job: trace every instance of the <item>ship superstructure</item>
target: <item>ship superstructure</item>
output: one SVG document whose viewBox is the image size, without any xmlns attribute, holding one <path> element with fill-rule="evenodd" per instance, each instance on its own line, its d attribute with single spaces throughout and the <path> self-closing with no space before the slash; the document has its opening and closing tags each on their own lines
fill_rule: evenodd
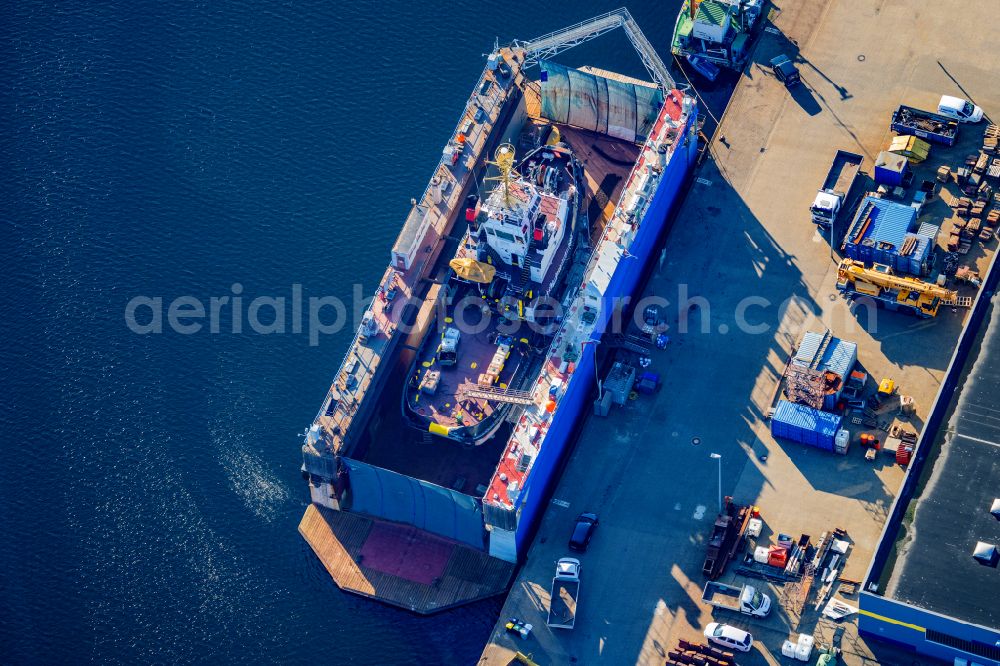
<svg viewBox="0 0 1000 666">
<path fill-rule="evenodd" d="M 674 55 L 687 57 L 698 70 L 703 71 L 698 65 L 698 59 L 736 70 L 742 69 L 750 54 L 752 40 L 767 0 L 684 0 L 676 20 L 672 40 L 671 50 Z"/>
<path fill-rule="evenodd" d="M 620 298 L 633 294 L 697 153 L 697 108 L 693 98 L 677 87 L 627 11 L 618 10 L 546 36 L 497 49 L 490 58 L 425 192 L 414 204 L 391 254 L 391 263 L 303 444 L 303 473 L 309 483 L 311 503 L 300 529 L 341 588 L 428 613 L 502 591 L 529 539 L 575 425 L 591 399 L 600 342 Z M 572 69 L 551 60 L 563 50 L 616 28 L 624 28 L 652 79 L 651 83 L 591 67 Z"/>
<path fill-rule="evenodd" d="M 578 199 L 577 174 L 582 173 L 569 148 L 561 143 L 534 148 L 515 170 L 515 148 L 508 143 L 499 147 L 492 163 L 499 175 L 486 177 L 497 185 L 482 203 L 469 207 L 469 226 L 449 266 L 454 272 L 445 287 L 448 293 L 434 326 L 441 334 L 429 334 L 410 368 L 408 384 L 404 392 L 404 415 L 416 428 L 474 446 L 492 437 L 517 399 L 526 400 L 528 396 L 518 389 L 533 383 L 540 369 L 542 357 L 552 340 L 552 316 L 543 305 L 556 302 L 565 290 L 566 271 L 573 256 Z"/>
</svg>

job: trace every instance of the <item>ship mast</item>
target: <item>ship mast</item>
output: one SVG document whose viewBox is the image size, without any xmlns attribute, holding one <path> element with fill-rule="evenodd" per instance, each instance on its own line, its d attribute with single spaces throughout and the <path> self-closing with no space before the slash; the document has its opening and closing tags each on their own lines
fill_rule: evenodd
<svg viewBox="0 0 1000 666">
<path fill-rule="evenodd" d="M 495 153 L 493 161 L 487 161 L 487 164 L 497 167 L 499 175 L 485 178 L 489 181 L 499 181 L 503 189 L 503 197 L 505 206 L 510 210 L 512 203 L 510 188 L 510 184 L 520 177 L 518 173 L 514 170 L 514 162 L 515 156 L 514 147 L 509 143 L 505 143 L 500 145 Z"/>
</svg>

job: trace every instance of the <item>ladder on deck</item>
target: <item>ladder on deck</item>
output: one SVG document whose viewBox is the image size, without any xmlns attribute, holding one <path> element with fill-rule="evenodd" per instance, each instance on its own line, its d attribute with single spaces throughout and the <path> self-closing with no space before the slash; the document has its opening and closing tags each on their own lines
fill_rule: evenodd
<svg viewBox="0 0 1000 666">
<path fill-rule="evenodd" d="M 476 398 L 496 402 L 520 405 L 528 405 L 533 404 L 532 392 L 528 391 L 497 387 L 482 387 L 469 384 L 465 384 L 459 390 L 460 399 Z"/>
<path fill-rule="evenodd" d="M 518 293 L 523 293 L 525 289 L 531 282 L 531 268 L 532 266 L 530 257 L 534 250 L 535 242 L 533 235 L 531 235 L 526 250 L 520 261 L 520 270 L 517 278 L 515 282 L 512 286 L 512 290 Z"/>
<path fill-rule="evenodd" d="M 832 339 L 832 334 L 830 330 L 826 328 L 820 343 L 814 356 L 808 367 L 811 369 L 816 369 Z"/>
</svg>

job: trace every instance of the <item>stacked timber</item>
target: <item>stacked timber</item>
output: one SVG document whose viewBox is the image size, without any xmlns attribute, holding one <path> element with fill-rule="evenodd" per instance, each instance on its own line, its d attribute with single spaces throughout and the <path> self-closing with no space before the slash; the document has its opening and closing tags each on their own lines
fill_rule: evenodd
<svg viewBox="0 0 1000 666">
<path fill-rule="evenodd" d="M 966 197 L 959 197 L 961 198 L 954 199 L 951 205 L 955 212 L 959 217 L 969 217 L 969 211 L 972 205 L 972 200 Z"/>
<path fill-rule="evenodd" d="M 1000 142 L 1000 126 L 993 124 L 989 124 L 984 132 L 983 145 L 983 151 L 987 153 L 994 153 L 998 152 L 998 142 Z"/>
<path fill-rule="evenodd" d="M 708 645 L 690 642 L 680 639 L 676 649 L 668 652 L 666 666 L 738 666 L 733 653 Z"/>
</svg>

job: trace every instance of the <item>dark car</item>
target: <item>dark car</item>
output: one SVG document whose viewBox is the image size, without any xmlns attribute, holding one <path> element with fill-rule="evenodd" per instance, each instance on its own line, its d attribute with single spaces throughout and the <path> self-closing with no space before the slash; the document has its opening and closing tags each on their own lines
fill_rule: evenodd
<svg viewBox="0 0 1000 666">
<path fill-rule="evenodd" d="M 783 82 L 786 88 L 790 88 L 800 83 L 800 75 L 798 70 L 789 58 L 785 55 L 779 55 L 770 61 L 774 74 L 779 81 Z"/>
<path fill-rule="evenodd" d="M 569 544 L 570 551 L 585 552 L 599 521 L 597 515 L 593 513 L 582 513 L 577 519 Z"/>
</svg>

